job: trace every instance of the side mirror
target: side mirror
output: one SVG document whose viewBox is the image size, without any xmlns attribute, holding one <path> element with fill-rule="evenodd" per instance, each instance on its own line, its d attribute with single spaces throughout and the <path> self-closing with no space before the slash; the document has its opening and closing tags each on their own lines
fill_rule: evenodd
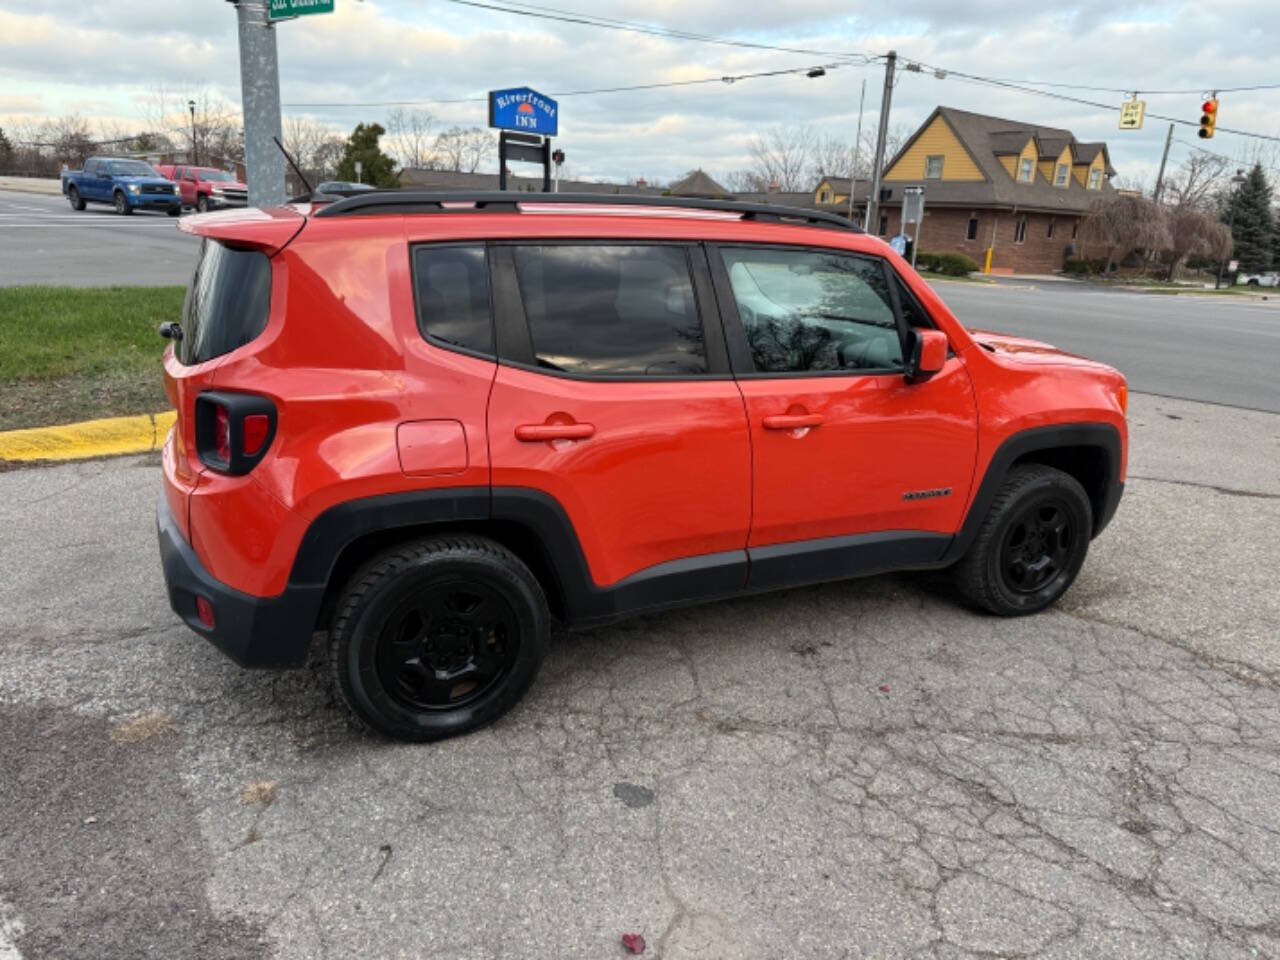
<svg viewBox="0 0 1280 960">
<path fill-rule="evenodd" d="M 912 333 L 911 345 L 905 371 L 905 378 L 908 383 L 918 383 L 927 380 L 943 369 L 947 358 L 948 342 L 945 334 L 941 331 L 933 329 L 914 329 Z"/>
</svg>

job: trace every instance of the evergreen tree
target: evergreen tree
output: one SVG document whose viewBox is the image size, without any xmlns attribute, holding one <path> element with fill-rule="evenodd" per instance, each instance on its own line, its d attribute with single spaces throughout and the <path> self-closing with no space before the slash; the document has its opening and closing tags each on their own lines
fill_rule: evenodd
<svg viewBox="0 0 1280 960">
<path fill-rule="evenodd" d="M 360 161 L 362 165 L 360 181 L 379 187 L 397 187 L 398 183 L 394 160 L 380 150 L 379 139 L 387 131 L 378 123 L 366 124 L 362 123 L 357 125 L 353 132 L 346 142 L 343 156 L 338 166 L 337 174 L 339 179 L 353 182 L 357 180 L 355 162 Z"/>
<path fill-rule="evenodd" d="M 0 127 L 0 170 L 7 170 L 13 162 L 14 151 L 11 143 L 2 127 Z"/>
<path fill-rule="evenodd" d="M 1271 204 L 1272 191 L 1260 164 L 1255 164 L 1243 183 L 1234 191 L 1229 202 L 1226 220 L 1233 222 L 1232 233 L 1234 244 L 1233 258 L 1239 261 L 1239 271 L 1246 273 L 1262 272 L 1270 269 L 1274 259 L 1275 225 Z"/>
</svg>

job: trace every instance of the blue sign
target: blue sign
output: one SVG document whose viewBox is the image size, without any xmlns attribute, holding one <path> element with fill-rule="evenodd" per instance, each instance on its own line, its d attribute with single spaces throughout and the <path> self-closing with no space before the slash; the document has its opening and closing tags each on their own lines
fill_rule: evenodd
<svg viewBox="0 0 1280 960">
<path fill-rule="evenodd" d="M 904 234 L 897 234 L 889 240 L 890 247 L 900 256 L 905 255 L 909 238 Z"/>
<path fill-rule="evenodd" d="M 558 102 L 527 87 L 519 87 L 489 92 L 489 127 L 545 136 L 556 136 L 558 131 Z"/>
</svg>

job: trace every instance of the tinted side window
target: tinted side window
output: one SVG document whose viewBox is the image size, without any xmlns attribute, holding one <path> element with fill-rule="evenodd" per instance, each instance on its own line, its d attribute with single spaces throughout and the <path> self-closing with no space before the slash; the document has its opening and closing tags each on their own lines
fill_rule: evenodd
<svg viewBox="0 0 1280 960">
<path fill-rule="evenodd" d="M 878 259 L 832 253 L 725 247 L 721 252 L 756 372 L 771 373 L 903 370 L 902 348 L 883 265 Z"/>
<path fill-rule="evenodd" d="M 677 246 L 641 245 L 527 245 L 513 250 L 516 272 L 537 364 L 552 370 L 591 375 L 669 376 L 704 373 L 707 369 L 704 338 L 685 250 Z"/>
<path fill-rule="evenodd" d="M 175 353 L 180 361 L 187 364 L 199 363 L 227 353 L 253 340 L 265 330 L 269 316 L 271 297 L 271 265 L 267 256 L 261 252 L 232 249 L 212 240 L 204 240 L 185 300 L 181 324 L 184 336 L 175 344 Z"/>
<path fill-rule="evenodd" d="M 419 329 L 423 335 L 444 345 L 491 356 L 494 352 L 488 273 L 483 243 L 457 246 L 421 246 L 414 249 L 413 268 Z"/>
</svg>

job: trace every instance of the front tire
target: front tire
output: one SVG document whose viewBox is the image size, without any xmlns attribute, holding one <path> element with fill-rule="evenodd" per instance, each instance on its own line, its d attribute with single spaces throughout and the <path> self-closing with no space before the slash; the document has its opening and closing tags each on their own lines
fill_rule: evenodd
<svg viewBox="0 0 1280 960">
<path fill-rule="evenodd" d="M 80 195 L 77 187 L 73 185 L 68 188 L 68 200 L 73 210 L 78 211 L 84 211 L 86 208 L 86 203 Z"/>
<path fill-rule="evenodd" d="M 117 191 L 114 195 L 114 207 L 115 211 L 118 215 L 127 216 L 132 214 L 133 210 L 122 191 Z"/>
<path fill-rule="evenodd" d="M 1075 478 L 1059 470 L 1039 464 L 1028 464 L 1013 468 L 996 497 L 970 549 L 953 570 L 958 589 L 971 604 L 1001 616 L 1019 616 L 1039 612 L 1058 600 L 1073 583 L 1085 560 L 1093 528 L 1092 508 L 1086 492 Z"/>
<path fill-rule="evenodd" d="M 197 198 L 196 207 L 198 213 L 205 213 L 209 211 L 209 201 L 207 195 L 201 195 Z"/>
<path fill-rule="evenodd" d="M 376 556 L 352 576 L 337 604 L 330 632 L 330 664 L 335 684 L 349 708 L 366 725 L 387 736 L 406 741 L 431 741 L 467 732 L 496 720 L 519 700 L 535 678 L 548 644 L 550 617 L 543 589 L 528 568 L 505 548 L 486 538 L 458 535 L 412 541 Z"/>
<path fill-rule="evenodd" d="M 172 217 L 176 217 L 180 216 L 182 209 L 181 205 L 172 205 L 167 212 L 168 216 Z"/>
</svg>

